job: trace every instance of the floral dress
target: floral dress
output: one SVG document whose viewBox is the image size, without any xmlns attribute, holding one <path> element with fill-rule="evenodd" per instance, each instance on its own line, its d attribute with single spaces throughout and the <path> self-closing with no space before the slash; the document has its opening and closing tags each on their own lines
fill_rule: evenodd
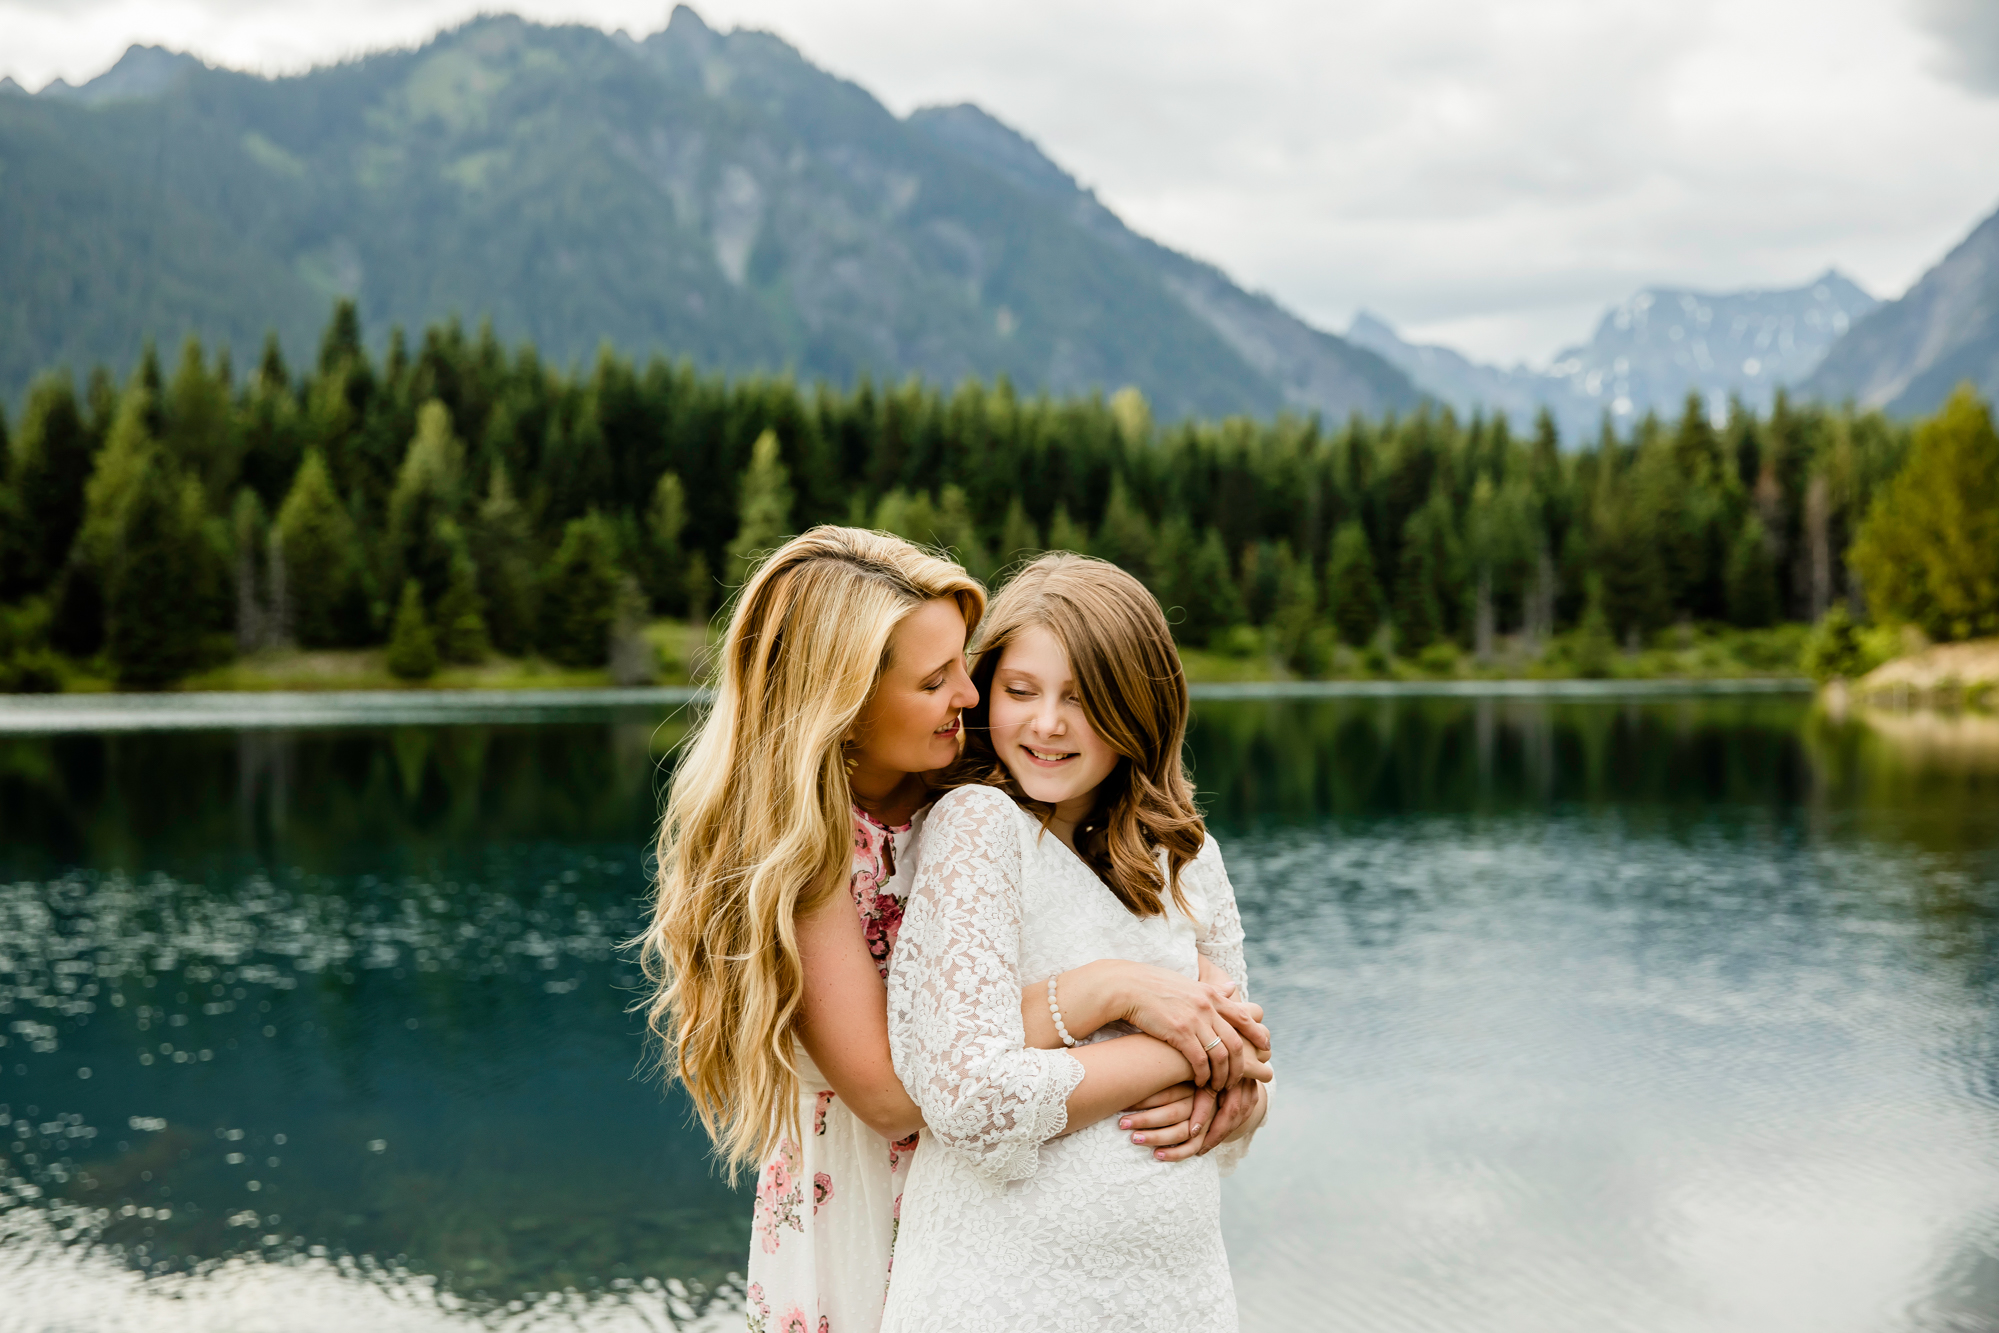
<svg viewBox="0 0 1999 1333">
<path fill-rule="evenodd" d="M 890 1144 L 844 1106 L 801 1049 L 797 1053 L 800 1075 L 799 1121 L 803 1143 L 785 1138 L 759 1168 L 745 1301 L 748 1333 L 875 1333 L 880 1324 L 903 1187 L 918 1134 Z M 897 853 L 908 848 L 921 815 L 912 823 L 893 829 L 856 807 L 853 811 L 853 858 L 850 888 L 875 963 L 885 982 L 903 913 L 907 877 L 896 883 Z"/>
</svg>

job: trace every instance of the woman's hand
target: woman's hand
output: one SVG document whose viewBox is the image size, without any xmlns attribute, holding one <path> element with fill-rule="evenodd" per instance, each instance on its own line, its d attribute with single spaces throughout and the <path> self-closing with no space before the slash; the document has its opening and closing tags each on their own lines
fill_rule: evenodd
<svg viewBox="0 0 1999 1333">
<path fill-rule="evenodd" d="M 1219 1146 L 1259 1127 L 1267 1107 L 1267 1092 L 1264 1085 L 1254 1080 L 1247 1080 L 1225 1090 L 1221 1095 L 1198 1147 L 1198 1154 L 1203 1155 Z"/>
<path fill-rule="evenodd" d="M 1219 1090 L 1248 1077 L 1248 1060 L 1254 1050 L 1268 1051 L 1271 1041 L 1268 1029 L 1262 1024 L 1262 1007 L 1234 999 L 1234 982 L 1203 957 L 1201 979 L 1192 979 L 1165 969 L 1121 961 L 1092 965 L 1114 967 L 1120 1019 L 1179 1050 L 1194 1072 L 1194 1083 Z"/>
</svg>

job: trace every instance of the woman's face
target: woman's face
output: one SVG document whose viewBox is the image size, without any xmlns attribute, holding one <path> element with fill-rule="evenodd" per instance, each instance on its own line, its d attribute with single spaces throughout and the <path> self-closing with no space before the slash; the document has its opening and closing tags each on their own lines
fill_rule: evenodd
<svg viewBox="0 0 1999 1333">
<path fill-rule="evenodd" d="M 958 756 L 962 711 L 979 701 L 965 663 L 966 625 L 959 604 L 951 598 L 931 599 L 903 619 L 891 636 L 888 663 L 858 722 L 848 756 L 872 775 L 923 773 L 949 766 Z"/>
<path fill-rule="evenodd" d="M 993 678 L 989 715 L 993 746 L 999 758 L 1029 797 L 1056 806 L 1058 818 L 1074 823 L 1089 812 L 1096 788 L 1112 773 L 1120 756 L 1094 732 L 1081 706 L 1068 656 L 1057 637 L 1044 626 L 1032 626 L 1019 633 L 1004 649 Z"/>
</svg>

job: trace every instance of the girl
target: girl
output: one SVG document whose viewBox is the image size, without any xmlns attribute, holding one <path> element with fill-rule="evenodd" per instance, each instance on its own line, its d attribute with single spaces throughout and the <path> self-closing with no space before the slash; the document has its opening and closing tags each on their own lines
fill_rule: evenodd
<svg viewBox="0 0 1999 1333">
<path fill-rule="evenodd" d="M 730 1172 L 755 1163 L 758 1181 L 747 1294 L 751 1326 L 774 1333 L 873 1333 L 881 1315 L 899 1192 L 923 1117 L 895 1078 L 888 1050 L 884 980 L 903 909 L 894 873 L 915 812 L 931 795 L 923 774 L 949 766 L 959 755 L 960 713 L 978 699 L 965 670 L 965 639 L 984 611 L 984 590 L 960 568 L 886 534 L 821 526 L 784 545 L 757 570 L 740 593 L 723 642 L 714 701 L 677 768 L 661 826 L 654 921 L 642 941 L 642 956 L 655 987 L 648 1017 Z M 1226 978 L 1207 986 L 1161 970 L 1110 961 L 1074 982 L 1085 1023 L 1122 1018 L 1168 1039 L 1206 1083 L 1221 1084 L 1240 1075 L 1246 1040 L 1267 1044 L 1257 1009 L 1228 1000 Z M 1183 1087 L 1160 1096 L 1134 1117 L 1181 1156 L 1198 1152 L 1212 1100 Z M 1045 996 L 1016 996 L 1046 1023 Z"/>
<path fill-rule="evenodd" d="M 910 1167 L 884 1333 L 954 1330 L 1234 1330 L 1234 1299 L 1220 1232 L 1218 1171 L 1231 1167 L 1264 1115 L 1268 1066 L 1251 1058 L 1252 1080 L 1230 1088 L 1236 1119 L 1208 1127 L 1231 1142 L 1216 1157 L 1174 1162 L 1106 1119 L 1119 1107 L 1191 1073 L 1176 1050 L 1111 1028 L 1082 1042 L 1066 1022 L 1070 971 L 1112 956 L 1195 974 L 1204 955 L 1245 987 L 1240 919 L 1220 853 L 1197 813 L 1181 761 L 1188 693 L 1168 627 L 1155 601 L 1133 577 L 1102 561 L 1055 553 L 1033 563 L 1001 592 L 971 678 L 985 702 L 969 711 L 967 753 L 928 819 L 889 981 L 889 1029 L 896 1071 L 924 1114 L 928 1144 Z M 1023 982 L 1046 993 L 1046 1013 L 1065 1049 L 1034 1049 L 1018 998 Z"/>
</svg>

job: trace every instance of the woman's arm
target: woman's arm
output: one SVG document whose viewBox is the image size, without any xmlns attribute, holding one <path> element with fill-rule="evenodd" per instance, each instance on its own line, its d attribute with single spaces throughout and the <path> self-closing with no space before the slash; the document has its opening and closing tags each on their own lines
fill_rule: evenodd
<svg viewBox="0 0 1999 1333">
<path fill-rule="evenodd" d="M 844 887 L 796 921 L 804 980 L 797 1030 L 801 1043 L 839 1099 L 874 1132 L 893 1142 L 922 1127 L 922 1112 L 897 1078 L 890 1055 L 885 989 L 852 900 Z"/>
<path fill-rule="evenodd" d="M 804 980 L 797 1032 L 806 1051 L 841 1101 L 878 1135 L 894 1141 L 923 1127 L 923 1113 L 896 1077 L 890 1053 L 885 988 L 848 895 L 837 891 L 796 921 Z M 1137 1047 L 1122 1047 L 1112 1056 L 1099 1053 L 1118 1043 L 1095 1043 L 1077 1053 L 1085 1065 L 1085 1081 L 1070 1100 L 1070 1132 L 1198 1073 L 1205 1077 L 1207 1060 L 1195 1071 L 1178 1045 L 1140 1053 Z M 1129 996 L 1145 992 L 1146 978 L 1131 981 L 1134 974 L 1157 973 L 1151 994 L 1170 991 L 1176 981 L 1185 990 L 1192 1019 L 1199 1020 L 1202 1002 L 1214 1000 L 1210 988 L 1165 970 L 1112 960 L 1065 973 L 1057 987 L 1072 1036 L 1085 1037 L 1110 1021 L 1127 1018 L 1135 1006 Z M 1021 1009 L 1026 1022 L 1026 1045 L 1046 1050 L 1061 1049 L 1042 983 L 1022 988 Z M 1072 986 L 1079 994 L 1079 1008 L 1070 1010 Z M 1200 1044 L 1190 1036 L 1186 1042 L 1198 1054 Z M 1128 1100 L 1115 1100 L 1134 1088 Z"/>
</svg>

